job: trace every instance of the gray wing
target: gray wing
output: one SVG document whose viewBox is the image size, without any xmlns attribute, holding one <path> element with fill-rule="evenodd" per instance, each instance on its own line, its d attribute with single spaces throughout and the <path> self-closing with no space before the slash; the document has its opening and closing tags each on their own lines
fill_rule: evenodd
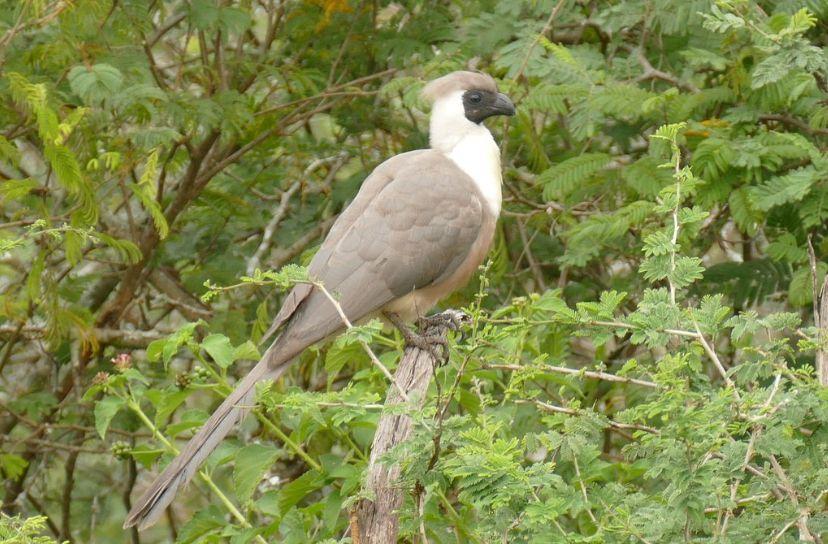
<svg viewBox="0 0 828 544">
<path fill-rule="evenodd" d="M 443 155 L 432 151 L 395 157 L 398 161 L 383 172 L 389 177 L 378 190 L 354 201 L 339 219 L 309 266 L 309 273 L 335 295 L 348 318 L 354 322 L 378 310 L 388 303 L 415 290 L 431 285 L 450 275 L 465 260 L 481 229 L 483 221 L 483 206 L 471 179 Z M 315 342 L 342 328 L 341 320 L 332 305 L 320 291 L 307 289 L 297 303 L 284 336 L 305 342 Z"/>
</svg>

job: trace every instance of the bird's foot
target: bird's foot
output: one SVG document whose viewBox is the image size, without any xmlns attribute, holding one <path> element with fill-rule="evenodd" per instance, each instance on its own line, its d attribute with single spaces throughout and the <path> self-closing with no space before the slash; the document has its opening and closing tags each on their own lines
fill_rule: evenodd
<svg viewBox="0 0 828 544">
<path fill-rule="evenodd" d="M 471 323 L 471 317 L 463 311 L 450 309 L 433 315 L 422 317 L 418 319 L 418 328 L 422 331 L 426 332 L 436 327 L 451 330 L 455 332 L 461 331 L 462 327 Z"/>
<path fill-rule="evenodd" d="M 460 331 L 463 326 L 471 322 L 471 318 L 464 312 L 450 309 L 434 315 L 419 318 L 417 323 L 420 333 L 415 332 L 402 321 L 398 315 L 391 313 L 385 313 L 386 317 L 400 332 L 404 339 L 406 346 L 412 346 L 428 352 L 443 365 L 448 362 L 450 354 L 448 343 L 444 333 L 448 330 Z"/>
</svg>

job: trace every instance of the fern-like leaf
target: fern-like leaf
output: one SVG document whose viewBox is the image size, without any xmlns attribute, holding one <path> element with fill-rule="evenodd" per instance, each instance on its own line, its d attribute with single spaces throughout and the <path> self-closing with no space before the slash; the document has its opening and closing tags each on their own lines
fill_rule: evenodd
<svg viewBox="0 0 828 544">
<path fill-rule="evenodd" d="M 543 186 L 543 195 L 546 201 L 563 198 L 602 169 L 610 162 L 611 156 L 604 153 L 587 153 L 566 160 L 553 166 L 540 174 L 538 180 Z"/>
</svg>

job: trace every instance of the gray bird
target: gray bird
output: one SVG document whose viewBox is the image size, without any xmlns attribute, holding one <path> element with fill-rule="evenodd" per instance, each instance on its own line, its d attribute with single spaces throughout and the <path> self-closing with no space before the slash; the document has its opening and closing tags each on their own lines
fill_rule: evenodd
<svg viewBox="0 0 828 544">
<path fill-rule="evenodd" d="M 430 119 L 430 148 L 399 154 L 382 163 L 367 177 L 351 204 L 342 212 L 309 265 L 308 274 L 338 296 L 340 305 L 351 323 L 381 313 L 396 315 L 403 322 L 421 317 L 440 300 L 466 283 L 482 262 L 491 244 L 501 206 L 501 173 L 499 148 L 482 121 L 491 116 L 515 114 L 514 105 L 506 95 L 499 93 L 494 80 L 484 73 L 457 71 L 428 83 L 422 95 L 433 104 Z M 256 382 L 279 378 L 302 350 L 344 329 L 342 318 L 324 293 L 311 285 L 299 284 L 288 295 L 270 330 L 282 330 L 260 361 L 236 387 L 130 511 L 123 526 L 144 529 L 155 523 L 176 495 L 177 490 L 192 479 L 201 464 L 245 414 L 254 399 Z"/>
</svg>

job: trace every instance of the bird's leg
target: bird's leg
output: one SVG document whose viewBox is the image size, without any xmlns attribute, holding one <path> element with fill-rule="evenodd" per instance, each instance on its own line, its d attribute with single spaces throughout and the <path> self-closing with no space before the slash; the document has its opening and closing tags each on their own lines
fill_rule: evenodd
<svg viewBox="0 0 828 544">
<path fill-rule="evenodd" d="M 391 312 L 383 312 L 384 316 L 399 330 L 404 339 L 406 346 L 413 346 L 430 353 L 436 360 L 444 362 L 448 360 L 448 342 L 445 337 L 439 334 L 419 334 L 415 332 L 403 322 L 399 315 Z M 442 353 L 438 353 L 436 346 L 440 346 Z M 420 329 L 424 331 L 427 329 Z"/>
</svg>

